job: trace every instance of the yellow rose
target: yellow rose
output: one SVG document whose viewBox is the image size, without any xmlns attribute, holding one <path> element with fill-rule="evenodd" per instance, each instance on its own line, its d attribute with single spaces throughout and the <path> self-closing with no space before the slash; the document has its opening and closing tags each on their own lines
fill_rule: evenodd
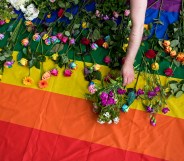
<svg viewBox="0 0 184 161">
<path fill-rule="evenodd" d="M 5 22 L 8 23 L 10 22 L 10 19 L 5 19 Z"/>
<path fill-rule="evenodd" d="M 0 74 L 0 82 L 2 79 L 3 75 Z"/>
<path fill-rule="evenodd" d="M 2 50 L 2 48 L 0 48 L 0 53 Z"/>
<path fill-rule="evenodd" d="M 128 45 L 129 44 L 123 44 L 123 47 L 122 48 L 124 52 L 126 52 Z"/>
<path fill-rule="evenodd" d="M 58 53 L 56 53 L 52 55 L 52 59 L 55 60 L 57 60 L 58 56 Z"/>
<path fill-rule="evenodd" d="M 149 30 L 149 25 L 148 24 L 144 24 L 144 28 L 145 30 Z"/>
<path fill-rule="evenodd" d="M 96 71 L 100 70 L 101 66 L 99 64 L 95 64 L 93 67 L 94 70 Z"/>
<path fill-rule="evenodd" d="M 45 40 L 49 37 L 48 34 L 44 34 L 42 38 L 44 40 Z"/>
<path fill-rule="evenodd" d="M 164 91 L 166 93 L 170 92 L 170 88 L 165 88 Z"/>
<path fill-rule="evenodd" d="M 170 42 L 169 40 L 164 40 L 162 44 L 164 47 L 169 47 L 171 43 Z"/>
<path fill-rule="evenodd" d="M 152 70 L 158 70 L 159 68 L 159 64 L 155 62 L 156 63 L 152 63 L 151 66 Z"/>
<path fill-rule="evenodd" d="M 24 58 L 23 57 L 20 61 L 20 64 L 23 66 L 27 66 L 28 62 L 28 60 Z"/>
<path fill-rule="evenodd" d="M 83 29 L 87 28 L 87 23 L 85 22 L 82 23 L 82 27 Z"/>
</svg>

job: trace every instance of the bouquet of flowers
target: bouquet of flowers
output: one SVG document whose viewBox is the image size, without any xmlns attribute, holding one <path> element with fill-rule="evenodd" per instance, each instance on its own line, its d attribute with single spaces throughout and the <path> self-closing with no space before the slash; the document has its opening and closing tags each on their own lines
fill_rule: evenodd
<svg viewBox="0 0 184 161">
<path fill-rule="evenodd" d="M 120 113 L 121 111 L 126 112 L 128 112 L 129 108 L 129 107 L 133 102 L 135 99 L 135 93 L 133 89 L 126 89 L 126 88 L 122 86 L 122 77 L 116 77 L 115 79 L 108 76 L 108 81 L 104 83 L 102 83 L 102 86 L 98 86 L 93 82 L 90 83 L 88 88 L 90 93 L 91 94 L 87 94 L 87 99 L 91 100 L 93 103 L 93 111 L 98 114 L 98 117 L 97 122 L 101 124 L 107 123 L 109 124 L 113 123 L 117 124 L 119 122 L 120 118 Z"/>
</svg>

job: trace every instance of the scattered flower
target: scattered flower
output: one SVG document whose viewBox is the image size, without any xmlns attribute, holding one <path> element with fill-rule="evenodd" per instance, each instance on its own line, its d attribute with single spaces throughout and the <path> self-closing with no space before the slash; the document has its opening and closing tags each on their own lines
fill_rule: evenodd
<svg viewBox="0 0 184 161">
<path fill-rule="evenodd" d="M 70 77 L 72 75 L 72 71 L 69 69 L 65 69 L 64 72 L 64 76 L 66 77 Z"/>
<path fill-rule="evenodd" d="M 38 84 L 39 88 L 41 88 L 42 89 L 47 87 L 48 85 L 48 84 L 47 80 L 40 80 Z"/>
<path fill-rule="evenodd" d="M 23 84 L 25 85 L 29 85 L 28 86 L 33 84 L 34 82 L 34 81 L 29 75 L 27 78 L 26 76 L 23 80 Z"/>
<path fill-rule="evenodd" d="M 174 75 L 173 72 L 172 68 L 168 68 L 164 70 L 165 75 L 168 76 L 173 76 Z"/>
<path fill-rule="evenodd" d="M 130 12 L 130 10 L 125 10 L 124 12 L 124 16 L 129 16 Z"/>
<path fill-rule="evenodd" d="M 28 38 L 24 38 L 21 42 L 22 45 L 26 47 L 27 45 L 28 47 L 29 42 Z"/>
<path fill-rule="evenodd" d="M 48 71 L 46 72 L 42 75 L 42 80 L 46 80 L 50 79 L 51 75 L 52 74 Z"/>
<path fill-rule="evenodd" d="M 57 69 L 55 68 L 51 70 L 50 73 L 50 74 L 54 76 L 58 76 L 58 72 L 59 73 Z"/>
<path fill-rule="evenodd" d="M 28 60 L 24 58 L 20 58 L 22 59 L 19 61 L 22 66 L 27 66 L 28 62 Z"/>
<path fill-rule="evenodd" d="M 146 57 L 150 59 L 152 59 L 156 57 L 156 51 L 151 49 L 149 49 L 145 54 Z"/>
<path fill-rule="evenodd" d="M 165 114 L 169 112 L 171 110 L 167 107 L 166 107 L 162 109 L 162 112 Z"/>
</svg>

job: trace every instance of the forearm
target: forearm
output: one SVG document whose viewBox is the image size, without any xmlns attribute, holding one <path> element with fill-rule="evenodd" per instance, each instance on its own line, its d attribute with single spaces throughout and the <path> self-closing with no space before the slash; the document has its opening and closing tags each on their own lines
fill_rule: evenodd
<svg viewBox="0 0 184 161">
<path fill-rule="evenodd" d="M 131 13 L 132 27 L 129 40 L 129 44 L 126 57 L 126 63 L 130 63 L 133 64 L 137 53 L 142 39 L 144 24 L 145 17 L 145 13 L 147 5 L 147 0 L 130 0 L 131 6 Z"/>
</svg>

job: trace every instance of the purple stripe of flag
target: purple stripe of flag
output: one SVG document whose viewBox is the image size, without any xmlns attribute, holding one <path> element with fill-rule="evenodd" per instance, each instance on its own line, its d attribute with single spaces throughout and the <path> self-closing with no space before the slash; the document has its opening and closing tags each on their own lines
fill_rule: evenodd
<svg viewBox="0 0 184 161">
<path fill-rule="evenodd" d="M 161 9 L 165 11 L 174 12 L 179 12 L 181 8 L 181 6 L 182 0 L 163 0 L 163 3 L 162 7 Z M 148 0 L 148 7 L 155 9 L 159 9 L 161 5 L 161 2 L 162 0 Z M 152 5 L 153 4 L 155 5 Z"/>
</svg>

